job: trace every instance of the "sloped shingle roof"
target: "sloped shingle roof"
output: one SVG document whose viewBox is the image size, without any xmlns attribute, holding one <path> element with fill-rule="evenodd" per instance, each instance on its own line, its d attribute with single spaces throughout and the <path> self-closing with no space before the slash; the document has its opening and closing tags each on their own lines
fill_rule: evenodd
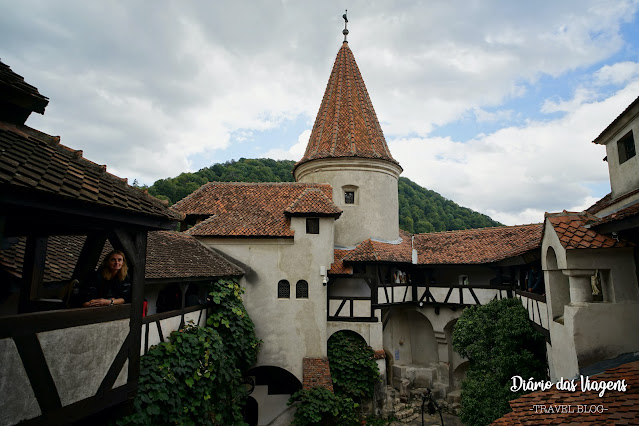
<svg viewBox="0 0 639 426">
<path fill-rule="evenodd" d="M 285 212 L 290 208 L 304 210 L 304 214 L 336 215 L 339 210 L 335 205 L 327 204 L 326 199 L 332 203 L 332 187 L 326 184 L 280 183 L 243 183 L 209 182 L 176 204 L 172 208 L 187 215 L 212 215 L 186 232 L 194 236 L 259 237 L 292 237 L 294 234 L 290 227 L 290 219 Z M 319 191 L 308 191 L 302 199 L 300 207 L 292 206 L 307 189 L 315 189 Z"/>
<path fill-rule="evenodd" d="M 313 215 L 332 216 L 339 217 L 342 212 L 322 191 L 320 188 L 308 188 L 303 191 L 294 202 L 286 208 L 285 213 L 293 216 L 306 215 Z"/>
<path fill-rule="evenodd" d="M 304 156 L 294 167 L 315 159 L 345 157 L 353 157 L 370 158 L 386 160 L 398 164 L 393 158 L 387 145 L 384 136 L 362 77 L 352 52 L 347 43 L 343 43 L 337 55 L 311 134 Z"/>
<path fill-rule="evenodd" d="M 344 261 L 358 262 L 356 261 L 365 262 L 372 261 L 385 262 L 412 263 L 412 250 L 411 235 L 400 229 L 401 242 L 397 244 L 382 242 L 370 239 L 366 240 L 358 245 L 355 249 L 350 251 L 348 255 L 344 257 Z"/>
<path fill-rule="evenodd" d="M 181 220 L 182 214 L 169 210 L 163 202 L 138 189 L 129 186 L 125 180 L 106 172 L 106 166 L 101 166 L 82 157 L 82 151 L 76 151 L 59 143 L 59 137 L 53 137 L 24 126 L 16 126 L 0 122 L 0 190 L 5 191 L 33 190 L 42 193 L 54 195 L 63 199 L 74 200 L 133 213 L 173 220 Z"/>
<path fill-rule="evenodd" d="M 566 249 L 586 249 L 627 247 L 632 244 L 622 240 L 618 241 L 606 235 L 601 234 L 590 228 L 585 227 L 599 222 L 599 218 L 586 213 L 576 213 L 564 211 L 563 213 L 549 214 L 546 215 L 547 219 L 553 227 L 562 245 Z"/>
<path fill-rule="evenodd" d="M 220 255 L 206 248 L 193 237 L 185 234 L 172 231 L 153 231 L 148 233 L 145 279 L 158 279 L 199 278 L 229 276 L 238 276 L 243 274 L 242 270 L 230 263 Z M 44 273 L 44 282 L 52 282 L 67 281 L 71 279 L 76 263 L 85 240 L 85 236 L 70 236 L 53 236 L 48 239 L 47 252 Z M 4 250 L 0 250 L 0 266 L 15 277 L 21 277 L 26 239 L 22 237 L 13 239 L 15 244 Z M 111 244 L 107 242 L 103 250 L 102 257 L 112 250 Z"/>
<path fill-rule="evenodd" d="M 45 109 L 49 102 L 48 98 L 40 94 L 37 88 L 25 82 L 24 78 L 16 73 L 7 65 L 0 61 L 0 104 L 7 100 L 11 106 L 4 104 L 8 108 L 20 110 L 20 124 L 24 123 L 30 112 L 36 112 L 44 115 Z"/>
<path fill-rule="evenodd" d="M 343 260 L 350 252 L 350 250 L 338 249 L 334 249 L 334 260 L 328 272 L 331 275 L 352 275 L 353 271 L 353 267 L 349 265 L 345 265 Z"/>
<path fill-rule="evenodd" d="M 495 262 L 519 255 L 541 246 L 543 224 L 530 224 L 530 225 L 508 226 L 443 232 L 424 234 L 418 234 L 414 236 L 414 247 L 418 252 L 418 264 L 478 264 Z"/>
</svg>

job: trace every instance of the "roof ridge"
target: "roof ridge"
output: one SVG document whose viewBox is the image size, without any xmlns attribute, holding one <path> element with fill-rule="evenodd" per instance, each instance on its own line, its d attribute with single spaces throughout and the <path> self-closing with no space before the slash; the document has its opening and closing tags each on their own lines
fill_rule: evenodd
<svg viewBox="0 0 639 426">
<path fill-rule="evenodd" d="M 540 226 L 544 223 L 540 222 L 538 223 L 523 224 L 513 225 L 505 225 L 489 227 L 475 228 L 471 228 L 459 230 L 440 231 L 436 232 L 425 233 L 411 234 L 414 236 L 425 236 L 439 234 L 457 233 L 466 232 L 473 232 L 493 230 L 502 229 L 508 229 L 528 227 L 535 226 Z"/>
</svg>

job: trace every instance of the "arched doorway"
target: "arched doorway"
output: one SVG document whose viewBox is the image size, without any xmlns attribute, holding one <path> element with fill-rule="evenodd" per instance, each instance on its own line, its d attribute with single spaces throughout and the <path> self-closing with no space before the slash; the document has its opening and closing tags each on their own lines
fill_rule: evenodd
<svg viewBox="0 0 639 426">
<path fill-rule="evenodd" d="M 545 268 L 546 291 L 548 296 L 550 315 L 551 319 L 556 322 L 563 323 L 564 306 L 570 304 L 570 291 L 569 278 L 559 270 L 557 256 L 553 247 L 548 247 L 545 258 Z"/>
<path fill-rule="evenodd" d="M 426 366 L 432 363 L 439 361 L 438 346 L 432 324 L 424 315 L 416 311 L 404 310 L 391 312 L 388 322 L 383 332 L 384 349 L 391 354 L 395 365 L 409 365 Z"/>
<path fill-rule="evenodd" d="M 252 377 L 255 385 L 248 401 L 243 411 L 245 419 L 256 419 L 256 425 L 266 425 L 272 422 L 288 409 L 287 403 L 291 395 L 302 388 L 300 381 L 290 372 L 282 368 L 274 366 L 260 366 L 252 368 L 248 371 L 247 376 Z"/>
</svg>

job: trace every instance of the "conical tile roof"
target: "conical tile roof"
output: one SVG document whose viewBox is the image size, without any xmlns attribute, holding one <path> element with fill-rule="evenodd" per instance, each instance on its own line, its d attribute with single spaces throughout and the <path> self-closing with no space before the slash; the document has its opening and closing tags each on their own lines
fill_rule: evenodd
<svg viewBox="0 0 639 426">
<path fill-rule="evenodd" d="M 371 101 L 353 54 L 349 47 L 347 42 L 344 42 L 337 55 L 311 135 L 303 158 L 296 164 L 295 168 L 304 163 L 316 159 L 346 157 L 356 157 L 386 160 L 398 164 L 393 158 L 387 145 Z"/>
</svg>

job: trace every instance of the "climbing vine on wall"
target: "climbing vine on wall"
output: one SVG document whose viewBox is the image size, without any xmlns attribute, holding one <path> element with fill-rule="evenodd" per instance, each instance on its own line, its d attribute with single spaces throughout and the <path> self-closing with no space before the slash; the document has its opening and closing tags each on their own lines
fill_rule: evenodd
<svg viewBox="0 0 639 426">
<path fill-rule="evenodd" d="M 260 342 L 255 335 L 254 326 L 241 301 L 242 289 L 235 280 L 221 280 L 212 285 L 210 296 L 212 313 L 208 319 L 206 327 L 187 325 L 181 330 L 172 333 L 167 341 L 152 348 L 141 360 L 138 392 L 134 401 L 135 412 L 120 420 L 119 424 L 239 425 L 244 425 L 241 413 L 247 394 L 242 384 L 242 376 L 256 360 Z"/>
<path fill-rule="evenodd" d="M 353 332 L 342 331 L 334 334 L 328 339 L 328 356 L 333 383 L 336 394 L 346 395 L 357 401 L 373 396 L 375 384 L 380 381 L 380 374 L 377 364 L 374 359 L 374 353 L 361 336 Z"/>
</svg>

